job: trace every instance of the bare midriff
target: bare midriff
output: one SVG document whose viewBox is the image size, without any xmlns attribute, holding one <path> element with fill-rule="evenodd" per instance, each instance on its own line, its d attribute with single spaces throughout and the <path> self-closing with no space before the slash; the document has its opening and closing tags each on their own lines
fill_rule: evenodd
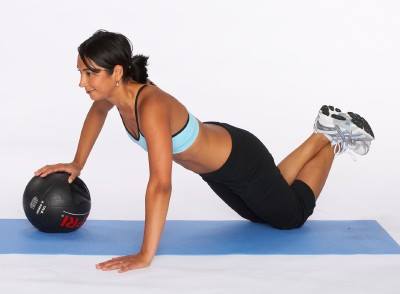
<svg viewBox="0 0 400 294">
<path fill-rule="evenodd" d="M 178 154 L 174 154 L 173 157 L 174 161 L 187 169 L 199 174 L 212 172 L 219 169 L 226 161 L 229 156 L 232 146 L 231 137 L 228 131 L 224 127 L 213 124 L 204 124 L 200 122 L 200 127 L 199 134 L 192 146 L 183 152 Z"/>
</svg>

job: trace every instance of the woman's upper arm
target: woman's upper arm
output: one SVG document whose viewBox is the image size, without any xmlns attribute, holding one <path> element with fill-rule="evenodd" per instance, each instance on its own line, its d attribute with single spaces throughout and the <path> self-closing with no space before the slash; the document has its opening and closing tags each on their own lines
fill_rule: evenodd
<svg viewBox="0 0 400 294">
<path fill-rule="evenodd" d="M 157 97 L 147 97 L 147 99 L 143 99 L 143 102 L 141 106 L 140 119 L 141 130 L 146 140 L 147 145 L 150 173 L 150 177 L 149 182 L 161 188 L 171 188 L 172 159 L 172 138 L 170 126 L 170 115 L 166 101 Z"/>
</svg>

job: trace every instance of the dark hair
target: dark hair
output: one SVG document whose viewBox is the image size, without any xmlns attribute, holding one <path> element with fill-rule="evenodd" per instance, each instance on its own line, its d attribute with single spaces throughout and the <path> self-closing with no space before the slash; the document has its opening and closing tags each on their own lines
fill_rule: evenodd
<svg viewBox="0 0 400 294">
<path fill-rule="evenodd" d="M 139 55 L 132 56 L 132 45 L 128 38 L 121 34 L 117 33 L 109 32 L 105 30 L 98 30 L 89 38 L 82 43 L 78 48 L 78 50 L 80 57 L 86 66 L 93 72 L 99 72 L 99 70 L 92 67 L 89 63 L 87 59 L 90 59 L 100 66 L 106 69 L 110 76 L 113 72 L 115 65 L 121 65 L 123 68 L 123 81 L 126 81 L 130 79 L 140 83 L 146 83 L 148 78 L 147 67 L 146 69 L 148 57 L 139 54 Z"/>
</svg>

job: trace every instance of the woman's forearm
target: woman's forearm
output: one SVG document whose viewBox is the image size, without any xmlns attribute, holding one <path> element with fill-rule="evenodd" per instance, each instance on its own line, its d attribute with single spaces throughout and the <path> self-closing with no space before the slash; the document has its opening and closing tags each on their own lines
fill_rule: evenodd
<svg viewBox="0 0 400 294">
<path fill-rule="evenodd" d="M 145 222 L 143 242 L 142 244 L 141 253 L 145 255 L 150 259 L 152 259 L 156 253 L 165 223 L 167 215 L 170 198 L 172 189 L 168 188 L 159 188 L 153 187 L 149 185 L 147 188 L 145 202 Z"/>
<path fill-rule="evenodd" d="M 87 115 L 83 125 L 76 153 L 73 162 L 78 165 L 81 169 L 83 168 L 91 151 L 94 144 L 103 126 L 107 116 L 107 112 L 96 109 L 95 105 L 92 106 Z"/>
</svg>

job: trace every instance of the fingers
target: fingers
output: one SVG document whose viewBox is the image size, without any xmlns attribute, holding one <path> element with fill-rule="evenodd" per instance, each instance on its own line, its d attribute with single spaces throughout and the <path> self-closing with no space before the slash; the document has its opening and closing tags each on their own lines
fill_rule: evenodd
<svg viewBox="0 0 400 294">
<path fill-rule="evenodd" d="M 45 169 L 42 172 L 41 170 L 40 176 L 43 177 L 48 176 L 46 175 L 62 170 L 56 165 L 52 165 L 54 166 L 49 166 Z"/>
<path fill-rule="evenodd" d="M 68 183 L 70 183 L 70 184 L 75 180 L 76 176 L 71 174 L 71 175 L 68 179 Z"/>
<path fill-rule="evenodd" d="M 45 177 L 50 174 L 57 172 L 65 172 L 69 174 L 68 183 L 70 184 L 74 181 L 76 177 L 80 175 L 80 170 L 82 170 L 71 163 L 66 164 L 64 163 L 59 163 L 57 164 L 51 165 L 47 165 L 41 168 L 34 172 L 35 177 L 36 176 Z"/>
<path fill-rule="evenodd" d="M 125 261 L 120 261 L 116 260 L 118 261 L 109 261 L 104 264 L 105 265 L 99 265 L 101 264 L 96 265 L 96 268 L 104 271 L 117 270 L 117 268 L 119 273 L 120 273 L 128 271 L 133 269 L 137 269 L 145 267 L 145 265 L 142 265 L 138 263 L 129 262 Z"/>
<path fill-rule="evenodd" d="M 64 171 L 70 173 L 71 175 L 71 172 L 62 164 L 56 164 L 54 165 L 47 165 L 41 168 L 34 173 L 35 175 L 36 176 L 45 177 L 50 174 L 56 172 L 60 171 Z"/>
<path fill-rule="evenodd" d="M 118 257 L 115 257 L 109 260 L 96 264 L 96 268 L 98 269 L 105 270 L 111 270 L 115 269 L 120 268 L 125 265 L 128 261 L 128 257 L 126 256 L 122 256 Z"/>
<path fill-rule="evenodd" d="M 39 169 L 34 172 L 36 174 L 34 175 L 39 175 L 40 174 L 49 167 L 48 166 L 48 165 L 45 166 Z"/>
<path fill-rule="evenodd" d="M 122 273 L 130 270 L 143 268 L 147 267 L 151 264 L 150 263 L 146 261 L 141 259 L 138 255 L 134 255 L 132 256 L 124 256 L 112 258 L 112 259 L 107 261 L 96 264 L 96 268 L 105 271 L 116 270 L 120 273 Z"/>
<path fill-rule="evenodd" d="M 79 176 L 80 174 L 79 169 L 78 171 L 74 170 L 73 169 L 70 173 L 70 178 L 69 176 L 68 182 L 71 183 L 75 180 L 75 178 Z"/>
<path fill-rule="evenodd" d="M 124 262 L 120 260 L 111 260 L 109 261 L 103 262 L 96 265 L 97 270 L 98 269 L 105 270 L 112 270 L 117 269 L 124 265 Z"/>
</svg>

